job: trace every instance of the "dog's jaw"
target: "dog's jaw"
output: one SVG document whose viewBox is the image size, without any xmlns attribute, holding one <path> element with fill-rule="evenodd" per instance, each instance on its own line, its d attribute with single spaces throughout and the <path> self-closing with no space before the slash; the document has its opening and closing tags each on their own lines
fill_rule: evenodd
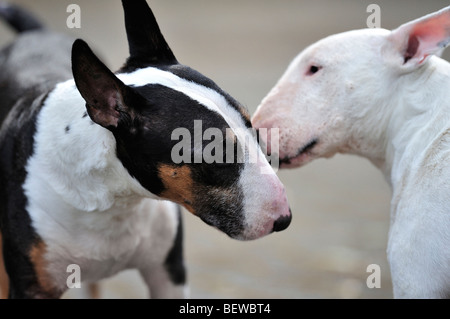
<svg viewBox="0 0 450 319">
<path fill-rule="evenodd" d="M 284 157 L 280 151 L 280 168 L 293 168 L 301 166 L 306 164 L 314 159 L 314 155 L 313 150 L 317 145 L 319 140 L 315 138 L 299 149 L 297 153 L 293 156 L 285 155 Z"/>
</svg>

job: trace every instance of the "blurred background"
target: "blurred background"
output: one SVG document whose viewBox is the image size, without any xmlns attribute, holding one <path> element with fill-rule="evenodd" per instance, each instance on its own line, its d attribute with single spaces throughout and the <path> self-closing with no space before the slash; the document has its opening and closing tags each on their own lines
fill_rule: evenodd
<svg viewBox="0 0 450 319">
<path fill-rule="evenodd" d="M 338 155 L 330 159 L 316 161 L 300 169 L 278 171 L 279 176 L 286 187 L 293 214 L 293 222 L 287 230 L 250 242 L 239 242 L 231 239 L 185 212 L 185 254 L 191 298 L 392 298 L 392 289 L 386 251 L 389 222 L 390 188 L 381 173 L 365 159 L 344 155 Z M 179 61 L 203 73 L 246 106 L 252 115 L 262 99 L 281 76 L 292 59 L 309 44 L 331 34 L 365 27 L 369 14 L 366 10 L 373 0 L 308 1 L 292 0 L 209 0 L 148 0 L 164 35 Z M 117 70 L 126 59 L 128 50 L 120 0 L 8 0 L 31 10 L 52 29 L 85 39 L 111 69 Z M 381 7 L 381 27 L 390 29 L 449 5 L 448 0 L 409 0 L 381 1 L 375 2 Z M 101 297 L 106 298 L 146 298 L 146 289 L 137 273 L 131 269 L 101 283 Z M 69 29 L 66 24 L 67 5 L 77 3 L 81 9 L 81 29 Z M 366 267 L 371 264 L 378 264 L 381 269 L 381 288 L 368 289 Z M 15 35 L 3 22 L 0 26 L 0 46 L 6 45 Z M 70 291 L 64 297 L 78 298 L 78 291 Z M 443 57 L 449 60 L 450 50 Z"/>
</svg>

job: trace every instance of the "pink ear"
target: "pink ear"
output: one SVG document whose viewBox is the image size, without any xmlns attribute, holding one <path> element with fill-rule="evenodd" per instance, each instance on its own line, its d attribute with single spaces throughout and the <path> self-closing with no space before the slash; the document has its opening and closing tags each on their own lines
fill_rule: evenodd
<svg viewBox="0 0 450 319">
<path fill-rule="evenodd" d="M 438 54 L 450 43 L 450 6 L 439 11 L 426 16 L 403 25 L 391 32 L 390 39 L 394 45 L 404 57 L 404 63 L 412 63 L 416 65 L 420 65 L 426 60 L 429 55 Z"/>
</svg>

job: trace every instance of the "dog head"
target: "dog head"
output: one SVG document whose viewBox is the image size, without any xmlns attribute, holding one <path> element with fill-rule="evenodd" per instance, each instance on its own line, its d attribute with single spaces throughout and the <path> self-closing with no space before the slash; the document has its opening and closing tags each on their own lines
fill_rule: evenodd
<svg viewBox="0 0 450 319">
<path fill-rule="evenodd" d="M 117 75 L 111 72 L 94 54 L 83 40 L 76 40 L 72 50 L 72 67 L 76 86 L 86 102 L 87 111 L 92 121 L 111 131 L 116 141 L 117 155 L 129 173 L 146 189 L 156 196 L 179 203 L 207 223 L 221 230 L 231 237 L 239 239 L 254 239 L 286 228 L 289 224 L 291 216 L 284 188 L 260 150 L 255 137 L 242 132 L 251 130 L 251 123 L 247 112 L 237 101 L 223 91 L 212 81 L 189 67 L 179 64 L 161 33 L 153 15 L 145 0 L 123 0 L 130 57 Z"/>
<path fill-rule="evenodd" d="M 387 146 L 382 144 L 380 137 L 386 132 L 392 110 L 396 105 L 395 97 L 400 95 L 399 88 L 409 89 L 408 81 L 419 81 L 420 75 L 428 68 L 430 56 L 438 53 L 448 45 L 450 40 L 450 7 L 403 25 L 393 31 L 381 29 L 371 29 L 357 30 L 331 36 L 321 40 L 307 48 L 296 57 L 276 85 L 263 100 L 252 120 L 255 128 L 279 128 L 280 135 L 279 152 L 281 167 L 298 167 L 318 157 L 329 157 L 338 152 L 348 152 L 366 156 L 376 162 L 380 151 L 384 146 L 384 154 Z M 422 75 L 422 80 L 428 77 Z"/>
</svg>

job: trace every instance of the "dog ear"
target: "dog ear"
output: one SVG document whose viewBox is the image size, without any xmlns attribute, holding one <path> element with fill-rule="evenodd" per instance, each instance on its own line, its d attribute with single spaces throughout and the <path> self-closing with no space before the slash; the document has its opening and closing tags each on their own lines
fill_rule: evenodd
<svg viewBox="0 0 450 319">
<path fill-rule="evenodd" d="M 129 88 L 122 82 L 99 60 L 86 43 L 79 39 L 74 42 L 72 49 L 72 70 L 76 85 L 80 93 L 86 102 L 86 107 L 89 115 L 94 122 L 106 128 L 111 129 L 117 127 L 121 113 L 129 113 L 129 108 L 125 105 L 124 98 Z"/>
<path fill-rule="evenodd" d="M 398 51 L 402 54 L 404 63 L 409 65 L 418 66 L 425 62 L 430 55 L 440 55 L 445 47 L 450 44 L 450 6 L 439 11 L 405 24 L 390 33 L 389 39 Z"/>
<path fill-rule="evenodd" d="M 160 64 L 175 64 L 178 62 L 163 36 L 160 30 L 152 11 L 145 0 L 122 0 L 123 9 L 124 9 L 126 31 L 129 45 L 130 56 L 127 61 L 124 67 L 141 68 L 151 65 Z"/>
</svg>

